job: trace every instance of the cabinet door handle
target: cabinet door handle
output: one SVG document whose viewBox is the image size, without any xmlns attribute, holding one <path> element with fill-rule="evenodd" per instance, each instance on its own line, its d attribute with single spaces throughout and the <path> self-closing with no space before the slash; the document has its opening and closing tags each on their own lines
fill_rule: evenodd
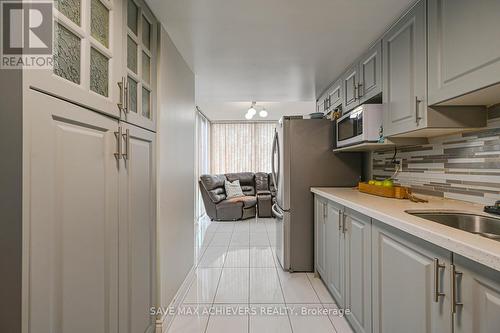
<svg viewBox="0 0 500 333">
<path fill-rule="evenodd" d="M 124 108 L 124 88 L 125 84 L 124 82 L 125 78 L 123 76 L 121 81 L 117 83 L 118 85 L 120 94 L 119 95 L 119 103 L 117 103 L 118 106 L 120 110 L 123 110 Z"/>
<path fill-rule="evenodd" d="M 458 306 L 464 306 L 462 305 L 464 304 L 457 300 L 457 286 L 456 282 L 457 276 L 461 276 L 463 272 L 456 271 L 456 268 L 454 264 L 450 264 L 451 270 L 451 300 L 452 304 L 451 309 L 452 314 L 455 314 Z"/>
<path fill-rule="evenodd" d="M 338 227 L 339 230 L 342 230 L 342 222 L 344 214 L 343 211 L 339 211 Z"/>
<path fill-rule="evenodd" d="M 345 234 L 347 230 L 347 225 L 346 221 L 347 217 L 344 211 L 342 221 L 342 232 L 345 236 Z"/>
<path fill-rule="evenodd" d="M 122 129 L 120 125 L 118 128 L 118 131 L 114 132 L 115 136 L 117 140 L 117 152 L 114 153 L 114 155 L 118 160 L 122 158 Z"/>
<path fill-rule="evenodd" d="M 129 113 L 130 97 L 130 83 L 127 77 L 124 82 L 124 94 L 125 92 L 124 100 L 125 106 L 124 110 L 127 114 Z"/>
<path fill-rule="evenodd" d="M 130 130 L 128 129 L 126 129 L 125 134 L 122 134 L 122 135 L 125 140 L 125 150 L 123 154 L 122 154 L 124 159 L 127 160 L 131 159 L 130 158 Z"/>
<path fill-rule="evenodd" d="M 438 263 L 440 262 L 438 258 L 434 258 L 434 302 L 438 303 L 439 301 L 439 297 L 441 296 L 445 296 L 445 293 L 438 291 L 440 290 L 439 285 L 440 287 L 439 277 L 440 269 L 444 269 L 446 265 Z"/>
<path fill-rule="evenodd" d="M 353 90 L 354 88 L 353 94 L 353 98 L 355 102 L 357 99 L 358 92 L 357 91 L 357 86 L 355 81 L 353 78 Z"/>
<path fill-rule="evenodd" d="M 420 104 L 422 101 L 423 100 L 419 100 L 417 96 L 415 96 L 415 110 L 416 124 L 419 125 L 419 123 L 422 118 L 420 115 L 419 108 Z"/>
<path fill-rule="evenodd" d="M 358 99 L 359 99 L 363 96 L 362 92 L 362 88 L 363 84 L 362 83 L 358 83 L 358 87 L 357 89 L 358 95 Z"/>
</svg>

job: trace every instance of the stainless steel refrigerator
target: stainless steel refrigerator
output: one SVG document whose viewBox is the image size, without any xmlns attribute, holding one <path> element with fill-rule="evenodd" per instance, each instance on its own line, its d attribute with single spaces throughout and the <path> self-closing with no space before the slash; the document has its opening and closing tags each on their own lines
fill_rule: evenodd
<svg viewBox="0 0 500 333">
<path fill-rule="evenodd" d="M 334 146 L 335 130 L 334 122 L 326 119 L 303 119 L 302 117 L 290 116 L 281 118 L 275 132 L 272 151 L 272 176 L 277 190 L 276 201 L 273 205 L 272 209 L 277 220 L 276 241 L 276 255 L 283 269 L 289 271 L 312 271 L 314 267 L 314 204 L 313 195 L 310 191 L 310 187 L 344 187 L 355 186 L 360 179 L 361 173 L 361 155 L 357 153 L 344 153 L 336 154 L 332 152 Z"/>
</svg>

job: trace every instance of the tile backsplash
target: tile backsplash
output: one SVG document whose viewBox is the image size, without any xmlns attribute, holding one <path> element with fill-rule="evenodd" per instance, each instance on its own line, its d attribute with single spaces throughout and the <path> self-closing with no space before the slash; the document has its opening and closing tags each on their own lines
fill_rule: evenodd
<svg viewBox="0 0 500 333">
<path fill-rule="evenodd" d="M 500 106 L 489 109 L 489 117 L 488 128 L 472 132 L 467 132 L 429 139 L 429 144 L 417 146 L 398 148 L 396 159 L 402 159 L 404 169 L 395 177 L 396 183 L 413 188 L 413 192 L 461 200 L 483 204 L 493 204 L 496 200 L 500 200 Z M 394 150 L 386 150 L 373 153 L 373 178 L 378 180 L 392 176 L 394 172 L 394 166 L 390 163 L 394 154 Z"/>
</svg>

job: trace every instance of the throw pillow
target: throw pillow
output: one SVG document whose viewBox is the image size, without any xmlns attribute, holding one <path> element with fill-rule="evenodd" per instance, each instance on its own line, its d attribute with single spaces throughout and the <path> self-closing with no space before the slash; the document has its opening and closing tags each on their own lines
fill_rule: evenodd
<svg viewBox="0 0 500 333">
<path fill-rule="evenodd" d="M 236 180 L 232 182 L 226 180 L 225 182 L 226 198 L 228 199 L 233 198 L 240 197 L 244 196 L 242 189 L 240 185 L 239 180 Z"/>
</svg>

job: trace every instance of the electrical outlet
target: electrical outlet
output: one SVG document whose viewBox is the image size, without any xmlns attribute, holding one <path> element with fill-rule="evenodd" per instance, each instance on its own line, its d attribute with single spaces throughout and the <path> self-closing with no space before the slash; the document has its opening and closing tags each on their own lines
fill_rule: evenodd
<svg viewBox="0 0 500 333">
<path fill-rule="evenodd" d="M 398 158 L 397 160 L 396 158 L 397 165 L 399 166 L 399 170 L 400 172 L 403 171 L 403 160 L 402 158 Z"/>
</svg>

